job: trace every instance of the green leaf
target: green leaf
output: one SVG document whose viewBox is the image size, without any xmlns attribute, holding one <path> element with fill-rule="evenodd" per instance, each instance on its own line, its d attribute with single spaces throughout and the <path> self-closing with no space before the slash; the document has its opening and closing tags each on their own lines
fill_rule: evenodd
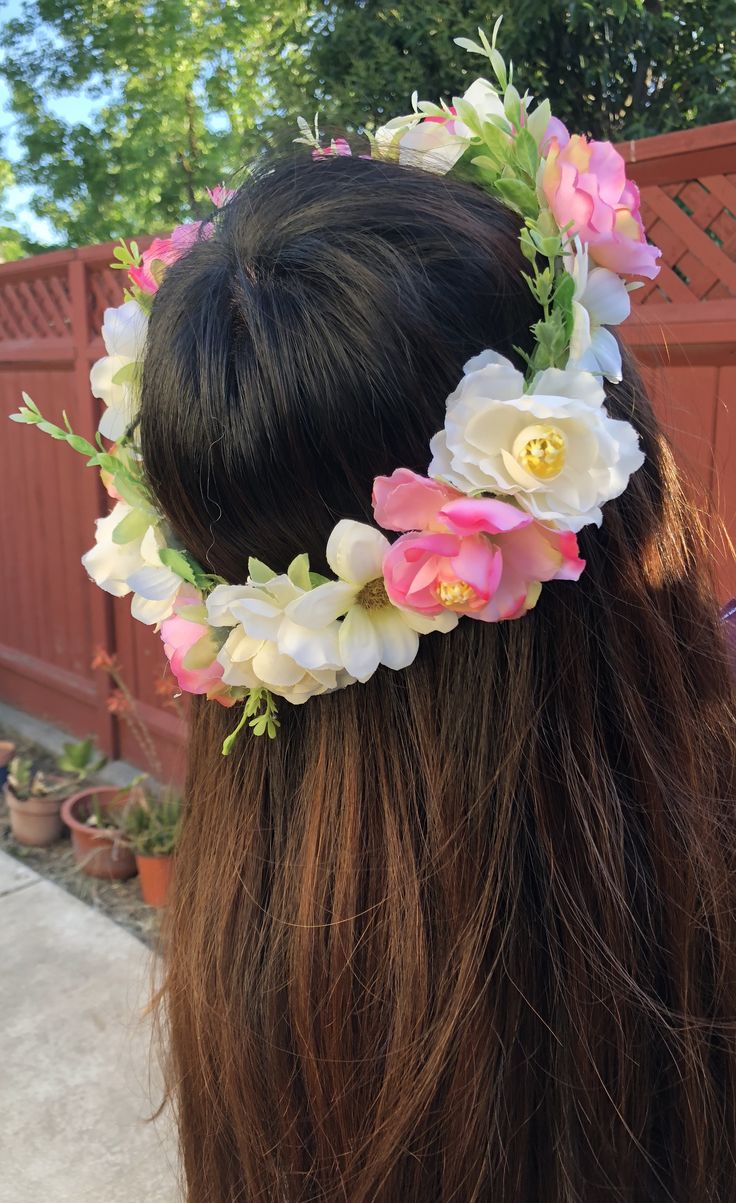
<svg viewBox="0 0 736 1203">
<path fill-rule="evenodd" d="M 539 156 L 536 141 L 526 128 L 521 128 L 514 139 L 514 152 L 519 167 L 535 182 L 539 161 Z"/>
<path fill-rule="evenodd" d="M 541 104 L 536 107 L 527 117 L 526 129 L 534 139 L 537 146 L 539 146 L 551 119 L 551 108 L 549 100 L 544 100 Z"/>
<path fill-rule="evenodd" d="M 60 441 L 66 441 L 67 437 L 67 433 L 56 425 L 46 420 L 42 420 L 36 423 L 36 424 L 41 431 L 48 434 L 54 439 Z"/>
<path fill-rule="evenodd" d="M 112 378 L 112 383 L 118 385 L 123 385 L 135 382 L 137 378 L 139 369 L 139 364 L 135 361 L 131 361 L 119 369 Z"/>
<path fill-rule="evenodd" d="M 539 201 L 534 190 L 520 180 L 512 178 L 498 178 L 495 183 L 494 188 L 505 202 L 523 216 L 535 217 L 539 212 Z"/>
<path fill-rule="evenodd" d="M 142 511 L 135 509 L 119 522 L 113 532 L 113 542 L 120 545 L 128 543 L 143 536 L 151 524 L 149 515 Z"/>
<path fill-rule="evenodd" d="M 536 263 L 537 252 L 537 248 L 528 230 L 524 229 L 521 233 L 520 238 L 520 244 L 522 253 L 527 260 L 532 263 Z"/>
<path fill-rule="evenodd" d="M 197 574 L 185 553 L 170 547 L 164 547 L 159 550 L 159 558 L 164 566 L 167 567 L 183 580 L 195 586 L 197 585 Z"/>
<path fill-rule="evenodd" d="M 493 157 L 502 163 L 507 162 L 511 151 L 511 139 L 507 129 L 503 129 L 489 120 L 482 123 L 480 134 L 483 142 Z"/>
<path fill-rule="evenodd" d="M 495 75 L 503 91 L 509 86 L 509 77 L 503 57 L 494 47 L 488 55 Z"/>
<path fill-rule="evenodd" d="M 66 434 L 66 440 L 69 446 L 79 453 L 86 455 L 95 455 L 95 449 L 86 439 L 81 436 L 71 433 Z"/>
<path fill-rule="evenodd" d="M 522 124 L 521 117 L 521 100 L 517 89 L 511 84 L 505 89 L 504 100 L 504 112 L 506 117 L 513 126 L 518 130 L 520 129 Z"/>
<path fill-rule="evenodd" d="M 486 57 L 486 51 L 482 46 L 468 38 L 460 37 L 453 38 L 453 40 L 456 45 L 470 53 L 478 54 L 482 56 Z"/>
<path fill-rule="evenodd" d="M 235 729 L 225 739 L 222 746 L 222 756 L 229 756 L 240 732 L 248 721 L 248 716 L 244 705 L 238 724 Z"/>
<path fill-rule="evenodd" d="M 330 583 L 330 578 L 324 576 L 314 571 L 309 571 L 309 580 L 312 588 L 316 588 L 324 584 Z"/>
<path fill-rule="evenodd" d="M 23 401 L 30 411 L 40 416 L 40 411 L 37 405 L 27 393 L 24 390 L 21 394 Z"/>
<path fill-rule="evenodd" d="M 155 512 L 149 501 L 147 493 L 141 484 L 133 479 L 129 474 L 124 471 L 108 468 L 114 475 L 115 487 L 124 501 L 138 511 L 148 514 L 149 518 L 154 516 Z"/>
<path fill-rule="evenodd" d="M 248 561 L 248 576 L 250 581 L 257 584 L 265 584 L 277 575 L 274 571 L 258 559 L 251 557 Z"/>
<path fill-rule="evenodd" d="M 292 583 L 300 589 L 309 590 L 311 586 L 309 564 L 309 557 L 305 553 L 293 559 L 287 570 L 287 574 Z"/>
<path fill-rule="evenodd" d="M 558 282 L 555 289 L 554 298 L 555 306 L 559 307 L 565 313 L 571 310 L 575 291 L 575 279 L 567 272 L 563 272 L 558 278 Z"/>
<path fill-rule="evenodd" d="M 481 122 L 476 111 L 470 103 L 458 97 L 455 103 L 457 116 L 470 130 L 473 135 L 477 136 L 481 136 Z"/>
</svg>

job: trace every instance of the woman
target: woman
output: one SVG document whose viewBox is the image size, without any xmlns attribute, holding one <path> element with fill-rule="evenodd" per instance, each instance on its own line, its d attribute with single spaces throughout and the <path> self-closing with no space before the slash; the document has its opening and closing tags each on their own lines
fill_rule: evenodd
<svg viewBox="0 0 736 1203">
<path fill-rule="evenodd" d="M 219 751 L 233 721 L 228 710 L 199 698 L 191 719 L 187 818 L 179 854 L 165 994 L 189 1199 L 194 1203 L 264 1199 L 403 1203 L 724 1200 L 736 1198 L 735 903 L 733 816 L 733 712 L 705 538 L 632 362 L 625 361 L 624 383 L 606 387 L 609 413 L 634 424 L 647 458 L 622 495 L 606 504 L 604 525 L 580 531 L 581 579 L 546 584 L 536 607 L 517 622 L 462 622 L 450 636 L 431 635 L 406 671 L 381 668 L 367 683 L 280 708 L 281 730 L 275 740 L 241 740 L 227 759 Z M 523 279 L 517 218 L 476 187 L 407 168 L 337 155 L 323 162 L 287 161 L 248 183 L 223 211 L 217 233 L 170 269 L 153 307 L 143 382 L 142 449 L 153 492 L 186 549 L 227 582 L 243 581 L 249 555 L 281 569 L 301 552 L 324 574 L 326 542 L 338 517 L 370 523 L 372 482 L 401 465 L 425 473 L 428 442 L 444 421 L 445 403 L 469 358 L 487 346 L 517 362 L 539 310 Z"/>
<path fill-rule="evenodd" d="M 105 321 L 109 356 L 93 371 L 93 388 L 108 404 L 100 430 L 119 444 L 101 456 L 71 433 L 50 429 L 99 462 L 115 502 L 84 562 L 95 581 L 116 594 L 132 593 L 135 617 L 160 626 L 173 671 L 195 698 L 188 749 L 188 799 L 169 921 L 164 1001 L 189 1203 L 725 1203 L 736 1199 L 736 916 L 733 696 L 704 532 L 633 365 L 608 329 L 629 312 L 625 277 L 655 274 L 657 251 L 645 241 L 636 194 L 613 147 L 575 137 L 516 93 L 487 45 L 502 93 L 480 79 L 450 109 L 426 106 L 378 131 L 371 159 L 351 155 L 341 139 L 324 149 L 301 123 L 311 150 L 264 167 L 227 202 L 213 225 L 182 228 L 130 261 L 133 298 Z M 138 426 L 130 383 L 147 332 Z M 30 401 L 20 420 L 43 421 Z"/>
</svg>

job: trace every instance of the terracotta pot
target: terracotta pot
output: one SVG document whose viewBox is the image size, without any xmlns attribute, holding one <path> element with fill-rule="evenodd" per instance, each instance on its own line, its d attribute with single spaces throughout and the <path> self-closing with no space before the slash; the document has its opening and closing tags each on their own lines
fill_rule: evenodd
<svg viewBox="0 0 736 1203">
<path fill-rule="evenodd" d="M 172 872 L 172 855 L 158 856 L 144 856 L 136 854 L 136 859 L 140 880 L 141 891 L 144 902 L 153 907 L 162 907 L 167 904 Z"/>
<path fill-rule="evenodd" d="M 122 810 L 127 801 L 128 795 L 116 787 L 89 787 L 66 799 L 62 805 L 61 818 L 70 830 L 75 860 L 80 869 L 89 876 L 111 880 L 126 880 L 137 872 L 134 853 L 119 832 L 108 832 L 87 826 L 85 821 L 93 811 L 94 799 L 98 799 L 102 811 L 111 814 Z"/>
<path fill-rule="evenodd" d="M 11 828 L 14 838 L 21 844 L 34 847 L 44 847 L 58 841 L 63 831 L 60 812 L 64 799 L 60 796 L 45 796 L 33 797 L 23 800 L 17 798 L 10 787 L 6 785 L 6 796 L 10 817 Z"/>
</svg>

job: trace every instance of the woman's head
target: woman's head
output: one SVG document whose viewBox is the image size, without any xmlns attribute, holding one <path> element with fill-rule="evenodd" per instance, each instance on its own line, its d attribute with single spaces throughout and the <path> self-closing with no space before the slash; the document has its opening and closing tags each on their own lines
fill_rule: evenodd
<svg viewBox="0 0 736 1203">
<path fill-rule="evenodd" d="M 276 741 L 242 739 L 227 761 L 218 752 L 232 720 L 221 706 L 198 700 L 192 718 L 188 803 L 171 924 L 167 1002 L 190 1203 L 256 1200 L 393 1203 L 688 1199 L 726 1201 L 734 1187 L 733 956 L 732 843 L 723 837 L 733 770 L 726 666 L 707 569 L 705 539 L 631 362 L 622 385 L 608 388 L 608 412 L 633 422 L 648 458 L 623 495 L 604 508 L 604 525 L 579 536 L 587 568 L 580 581 L 546 584 L 535 610 L 515 623 L 462 622 L 451 635 L 424 638 L 414 665 L 399 674 L 382 668 L 368 683 L 281 709 L 282 730 Z M 371 522 L 372 480 L 401 466 L 426 473 L 429 439 L 443 424 L 445 402 L 471 356 L 488 347 L 520 363 L 539 313 L 522 274 L 518 218 L 471 185 L 390 164 L 340 157 L 284 161 L 253 176 L 221 214 L 216 231 L 170 269 L 154 303 L 143 380 L 141 442 L 149 481 L 174 532 L 201 563 L 234 584 L 244 581 L 250 555 L 281 571 L 302 551 L 323 572 L 326 540 L 339 517 Z"/>
</svg>

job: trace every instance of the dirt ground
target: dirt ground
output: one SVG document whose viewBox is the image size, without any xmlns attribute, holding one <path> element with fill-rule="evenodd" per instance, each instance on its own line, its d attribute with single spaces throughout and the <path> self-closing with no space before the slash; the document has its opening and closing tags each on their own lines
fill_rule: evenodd
<svg viewBox="0 0 736 1203">
<path fill-rule="evenodd" d="M 75 865 L 68 830 L 59 842 L 46 848 L 32 848 L 21 845 L 12 836 L 5 797 L 3 789 L 0 793 L 0 848 L 60 886 L 79 899 L 105 914 L 151 946 L 157 946 L 162 912 L 142 902 L 137 876 L 125 882 L 105 881 L 87 876 Z M 18 754 L 32 756 L 36 767 L 44 771 L 53 771 L 55 767 L 54 756 L 0 725 L 0 739 L 11 739 L 16 743 Z"/>
</svg>

